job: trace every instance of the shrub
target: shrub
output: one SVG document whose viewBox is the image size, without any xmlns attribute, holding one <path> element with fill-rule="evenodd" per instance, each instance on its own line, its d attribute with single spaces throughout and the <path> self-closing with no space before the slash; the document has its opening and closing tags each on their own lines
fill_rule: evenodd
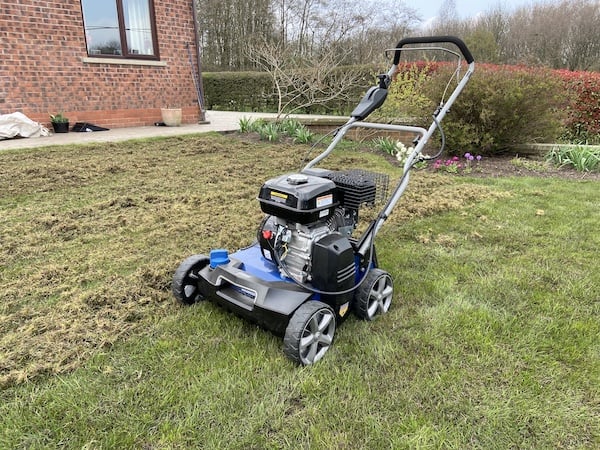
<svg viewBox="0 0 600 450">
<path fill-rule="evenodd" d="M 560 136 L 565 141 L 579 143 L 600 143 L 600 73 L 559 70 L 529 69 L 525 67 L 478 64 L 474 75 L 443 124 L 448 136 L 449 150 L 455 153 L 472 150 L 494 153 L 509 149 L 512 145 L 533 142 L 553 141 Z M 417 124 L 428 126 L 431 122 L 431 114 L 437 105 L 448 80 L 448 67 L 441 63 L 403 63 L 390 88 L 387 102 L 371 116 L 382 121 L 418 117 Z M 277 101 L 269 74 L 257 72 L 204 73 L 205 100 L 208 109 L 277 112 Z M 347 87 L 349 100 L 338 99 L 325 105 L 317 105 L 301 112 L 349 114 L 366 90 L 376 82 L 376 75 L 382 69 L 369 66 L 340 67 L 335 70 L 355 70 L 361 74 L 360 83 Z M 431 80 L 435 86 L 426 87 Z"/>
<path fill-rule="evenodd" d="M 388 90 L 388 96 L 385 103 L 374 113 L 372 117 L 377 118 L 384 118 L 389 120 L 410 118 L 421 113 L 423 109 L 430 105 L 430 101 L 424 92 L 424 88 L 431 75 L 439 65 L 434 63 L 417 62 L 413 63 L 405 63 L 400 65 L 391 85 Z"/>
<path fill-rule="evenodd" d="M 600 143 L 600 73 L 594 72 L 574 72 L 562 70 L 557 72 L 561 77 L 564 83 L 564 89 L 568 94 L 570 101 L 567 107 L 567 115 L 565 123 L 566 129 L 564 139 L 570 142 L 587 143 Z"/>
<path fill-rule="evenodd" d="M 273 93 L 272 82 L 268 74 L 257 72 L 221 72 L 217 73 L 207 73 L 203 74 L 203 81 L 205 96 L 205 104 L 208 109 L 228 110 L 237 111 L 277 111 L 277 105 L 276 99 Z"/>
<path fill-rule="evenodd" d="M 553 76 L 551 71 L 510 66 L 479 65 L 467 86 L 452 108 L 442 125 L 445 132 L 448 153 L 459 154 L 468 151 L 486 154 L 495 154 L 504 152 L 517 145 L 526 142 L 553 142 L 564 130 L 561 124 L 566 99 L 562 93 L 560 80 Z M 426 92 L 431 101 L 431 109 L 441 99 L 452 71 L 448 66 L 439 68 L 433 76 Z"/>
</svg>

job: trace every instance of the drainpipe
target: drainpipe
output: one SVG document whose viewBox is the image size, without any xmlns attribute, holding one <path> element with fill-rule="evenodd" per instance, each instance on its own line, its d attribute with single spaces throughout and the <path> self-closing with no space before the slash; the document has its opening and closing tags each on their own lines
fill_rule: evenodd
<svg viewBox="0 0 600 450">
<path fill-rule="evenodd" d="M 199 106 L 200 110 L 199 123 L 208 123 L 206 120 L 206 112 L 204 98 L 204 93 L 202 75 L 201 55 L 200 44 L 200 37 L 197 20 L 198 16 L 197 0 L 192 0 L 193 21 L 194 25 L 195 39 L 196 54 L 197 58 L 199 99 Z"/>
</svg>

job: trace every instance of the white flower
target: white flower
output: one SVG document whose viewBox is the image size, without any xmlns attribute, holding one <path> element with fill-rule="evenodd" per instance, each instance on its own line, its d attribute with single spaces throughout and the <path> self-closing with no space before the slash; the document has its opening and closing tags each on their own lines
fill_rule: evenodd
<svg viewBox="0 0 600 450">
<path fill-rule="evenodd" d="M 396 157 L 399 162 L 404 162 L 413 151 L 415 149 L 412 147 L 407 147 L 401 142 L 397 142 L 396 145 Z"/>
</svg>

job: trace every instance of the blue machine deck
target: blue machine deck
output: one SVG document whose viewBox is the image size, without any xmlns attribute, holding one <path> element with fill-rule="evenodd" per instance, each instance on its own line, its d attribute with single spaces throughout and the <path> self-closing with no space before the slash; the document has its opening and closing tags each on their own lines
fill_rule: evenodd
<svg viewBox="0 0 600 450">
<path fill-rule="evenodd" d="M 281 277 L 279 270 L 275 264 L 263 257 L 259 244 L 258 243 L 250 247 L 243 249 L 231 254 L 230 256 L 243 262 L 243 269 L 249 274 L 268 282 L 273 281 L 285 281 L 290 282 L 290 280 Z"/>
</svg>

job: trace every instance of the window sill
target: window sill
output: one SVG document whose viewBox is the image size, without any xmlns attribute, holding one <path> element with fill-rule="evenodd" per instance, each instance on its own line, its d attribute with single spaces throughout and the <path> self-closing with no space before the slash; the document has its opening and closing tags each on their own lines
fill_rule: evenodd
<svg viewBox="0 0 600 450">
<path fill-rule="evenodd" d="M 103 64 L 126 65 L 155 66 L 162 67 L 166 67 L 167 63 L 164 61 L 146 60 L 136 59 L 114 58 L 88 57 L 83 57 L 82 60 L 83 63 L 96 64 Z"/>
</svg>

